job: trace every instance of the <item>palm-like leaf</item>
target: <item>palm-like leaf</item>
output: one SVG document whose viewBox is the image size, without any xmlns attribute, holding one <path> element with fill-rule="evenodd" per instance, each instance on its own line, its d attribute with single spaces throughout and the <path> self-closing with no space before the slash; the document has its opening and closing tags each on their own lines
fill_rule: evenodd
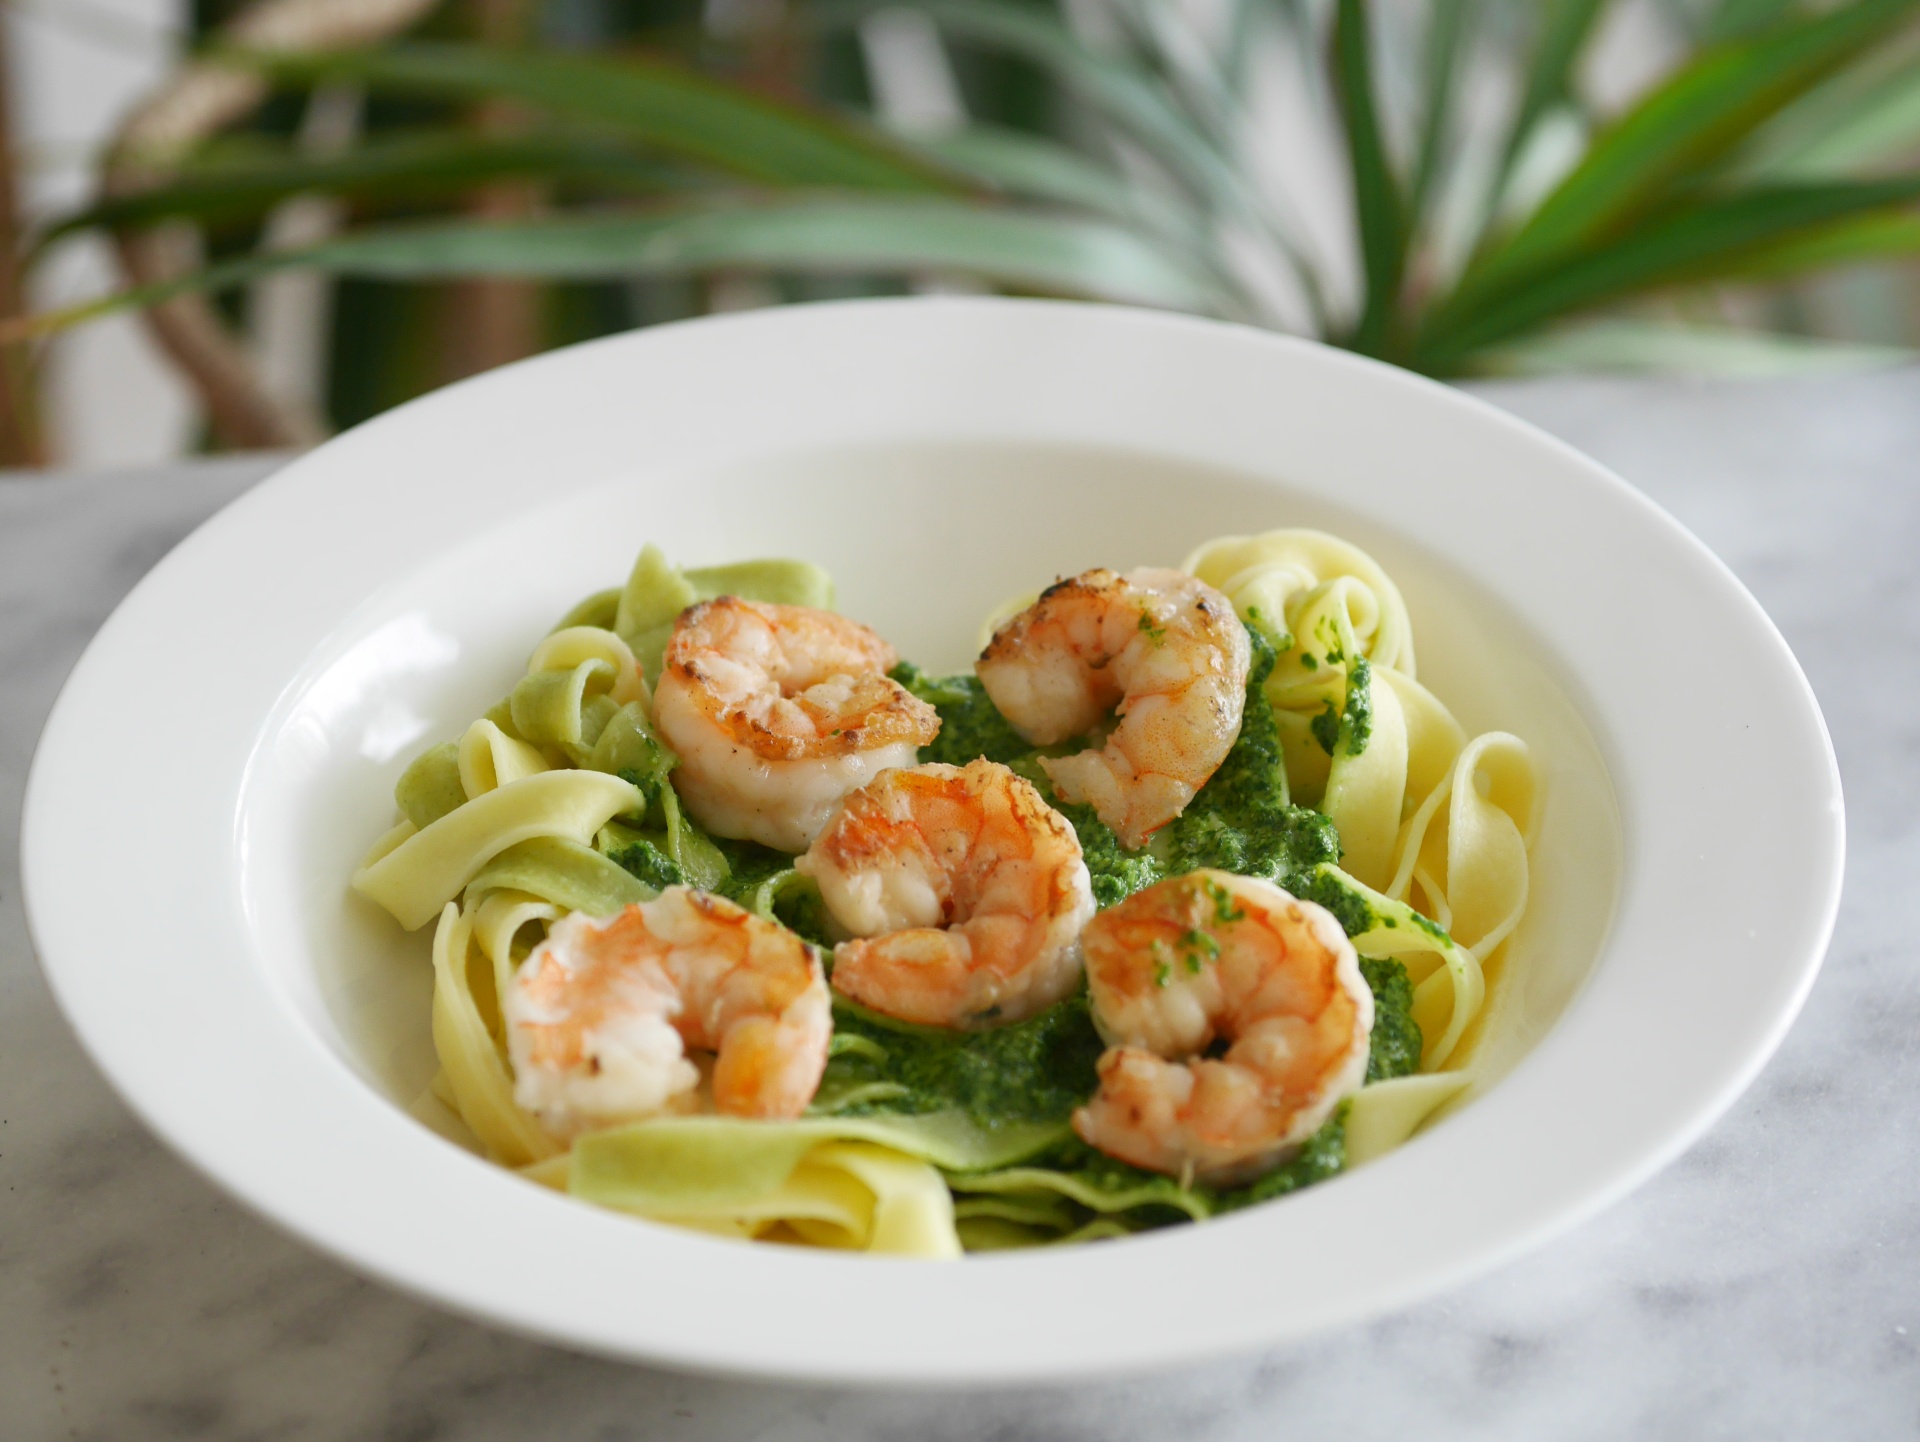
<svg viewBox="0 0 1920 1442">
<path fill-rule="evenodd" d="M 974 120 L 939 135 L 901 135 L 827 105 L 790 104 L 659 60 L 414 42 L 340 56 L 228 55 L 294 86 L 346 80 L 377 92 L 467 103 L 508 98 L 530 115 L 529 130 L 510 137 L 438 132 L 373 140 L 337 159 L 299 159 L 284 151 L 190 165 L 163 187 L 95 205 L 59 230 L 133 227 L 167 219 L 252 221 L 300 191 L 328 192 L 373 212 L 390 199 L 434 203 L 512 175 L 540 181 L 564 211 L 535 223 L 482 226 L 463 220 L 368 229 L 299 253 L 250 257 L 180 281 L 177 289 L 228 284 L 289 264 L 394 280 L 511 274 L 574 281 L 758 270 L 787 275 L 967 273 L 1003 287 L 1240 315 L 1259 314 L 1254 271 L 1292 271 L 1320 334 L 1439 374 L 1644 347 L 1648 356 L 1744 356 L 1779 365 L 1813 352 L 1636 320 L 1595 327 L 1590 318 L 1673 286 L 1766 281 L 1824 267 L 1920 253 L 1920 178 L 1909 159 L 1920 140 L 1920 74 L 1900 48 L 1920 0 L 1848 0 L 1815 9 L 1787 0 L 1734 0 L 1686 9 L 1698 48 L 1617 117 L 1593 115 L 1578 82 L 1606 0 L 1430 0 L 1419 59 L 1395 67 L 1394 35 L 1373 0 L 1227 0 L 1219 52 L 1160 0 L 1104 0 L 1119 26 L 1112 44 L 1092 44 L 1046 0 L 813 0 L 797 9 L 800 32 L 824 43 L 887 7 L 918 11 L 944 43 L 1028 67 L 1076 108 L 1060 139 Z M 1236 50 L 1255 34 L 1315 56 L 1338 122 L 1363 290 L 1355 318 L 1334 328 L 1298 224 L 1248 173 L 1242 155 L 1248 63 Z M 1458 125 L 1465 67 L 1518 11 L 1523 63 L 1511 113 L 1470 134 Z M 1528 213 L 1520 180 L 1555 136 L 1585 147 Z M 1443 172 L 1464 145 L 1484 161 L 1482 199 L 1462 206 Z M 643 210 L 606 208 L 608 200 L 678 198 Z M 1397 76 L 1416 98 L 1395 107 Z M 1571 108 L 1582 127 L 1554 127 Z"/>
<path fill-rule="evenodd" d="M 465 129 L 447 128 L 380 137 L 336 156 L 312 156 L 278 145 L 249 147 L 244 153 L 189 163 L 169 181 L 144 191 L 108 198 L 58 221 L 38 239 L 41 249 L 68 234 L 97 227 L 120 229 L 180 218 L 213 225 L 256 220 L 291 196 L 315 192 L 354 201 L 415 203 L 463 194 L 480 185 L 517 176 L 580 183 L 601 191 L 649 196 L 702 184 L 699 174 L 595 134 L 553 131 L 493 137 Z"/>
<path fill-rule="evenodd" d="M 1317 313 L 1324 313 L 1315 279 L 1288 233 L 1235 164 L 1154 72 L 1124 57 L 1102 53 L 1085 45 L 1064 25 L 1040 11 L 1005 0 L 916 0 L 907 7 L 925 16 L 946 35 L 1012 55 L 1044 71 L 1124 140 L 1145 149 L 1197 201 L 1228 220 L 1249 224 L 1265 233 L 1295 272 Z M 811 22 L 822 27 L 844 25 L 896 4 L 898 0 L 826 0 L 807 9 Z"/>
<path fill-rule="evenodd" d="M 1203 244 L 1204 215 L 1176 198 L 1130 183 L 1117 172 L 1055 142 L 1021 132 L 984 125 L 974 125 L 947 134 L 915 139 L 910 143 L 953 171 L 1005 195 L 1081 209 L 1126 224 L 1143 224 L 1189 248 Z"/>
<path fill-rule="evenodd" d="M 475 45 L 409 43 L 380 49 L 323 55 L 227 54 L 227 59 L 297 82 L 349 81 L 388 91 L 473 101 L 511 99 L 556 116 L 613 127 L 634 142 L 760 183 L 937 193 L 965 189 L 965 182 L 875 130 L 830 115 L 770 100 L 666 63 L 636 58 L 609 60 L 551 52 L 492 49 Z"/>
<path fill-rule="evenodd" d="M 1408 197 L 1409 226 L 1418 227 L 1425 217 L 1449 140 L 1449 123 L 1455 100 L 1463 46 L 1469 27 L 1469 0 L 1432 0 L 1424 42 L 1423 85 L 1419 140 Z"/>
<path fill-rule="evenodd" d="M 1920 0 L 1857 0 L 1816 18 L 1773 27 L 1749 39 L 1709 48 L 1635 106 L 1596 141 L 1582 162 L 1509 239 L 1491 248 L 1461 282 L 1461 302 L 1474 302 L 1529 273 L 1543 271 L 1584 248 L 1606 244 L 1649 211 L 1671 201 L 1676 188 L 1721 162 L 1761 123 L 1920 12 Z"/>
<path fill-rule="evenodd" d="M 1352 338 L 1354 348 L 1369 354 L 1381 352 L 1397 309 L 1408 241 L 1406 203 L 1387 156 L 1374 88 L 1370 28 L 1363 0 L 1338 0 L 1333 41 L 1335 77 L 1350 159 L 1365 280 L 1363 311 Z"/>
<path fill-rule="evenodd" d="M 193 290 L 234 286 L 276 269 L 298 266 L 340 274 L 394 280 L 505 276 L 589 280 L 692 274 L 743 267 L 816 274 L 955 270 L 977 274 L 1009 286 L 1071 296 L 1232 315 L 1236 301 L 1207 276 L 1132 231 L 1090 219 L 991 208 L 951 199 L 876 196 L 862 199 L 810 198 L 753 204 L 706 200 L 640 214 L 579 215 L 513 224 L 436 223 L 371 229 L 305 250 L 257 253 L 157 286 L 40 318 L 32 329 L 48 330 L 125 303 L 150 304 Z"/>
<path fill-rule="evenodd" d="M 1577 62 L 1605 6 L 1605 0 L 1545 0 L 1539 7 L 1539 34 L 1532 59 L 1527 69 L 1526 84 L 1501 152 L 1501 172 L 1509 172 L 1542 118 L 1552 109 L 1566 101 L 1572 90 L 1572 76 Z"/>
<path fill-rule="evenodd" d="M 1737 280 L 1776 281 L 1812 272 L 1872 262 L 1920 257 L 1920 215 L 1910 209 L 1892 208 L 1811 228 L 1755 248 L 1728 270 L 1729 278 Z"/>
<path fill-rule="evenodd" d="M 1004 0 L 919 0 L 908 7 L 925 16 L 947 35 L 1008 53 L 1042 69 L 1124 135 L 1149 151 L 1199 196 L 1245 204 L 1246 185 L 1196 123 L 1175 104 L 1152 74 L 1123 58 L 1100 53 L 1084 45 L 1063 25 L 1039 10 Z M 808 8 L 812 22 L 822 27 L 848 24 L 894 4 L 897 0 L 832 0 Z"/>
<path fill-rule="evenodd" d="M 1898 180 L 1759 189 L 1688 208 L 1668 219 L 1645 227 L 1611 245 L 1591 249 L 1468 314 L 1449 328 L 1435 326 L 1426 336 L 1418 359 L 1428 368 L 1444 372 L 1456 368 L 1464 355 L 1560 315 L 1626 294 L 1722 274 L 1754 262 L 1788 242 L 1805 241 L 1840 222 L 1890 210 L 1920 195 L 1920 176 Z"/>
</svg>

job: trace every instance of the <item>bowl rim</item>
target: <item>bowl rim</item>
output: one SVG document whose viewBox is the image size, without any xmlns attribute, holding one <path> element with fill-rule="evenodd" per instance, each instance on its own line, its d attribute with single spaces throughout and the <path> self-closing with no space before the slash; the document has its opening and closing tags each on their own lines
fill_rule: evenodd
<svg viewBox="0 0 1920 1442">
<path fill-rule="evenodd" d="M 178 1154 L 270 1222 L 362 1272 L 460 1313 L 580 1350 L 705 1372 L 860 1384 L 948 1384 L 1084 1378 L 1161 1367 L 1277 1343 L 1408 1303 L 1508 1259 L 1593 1214 L 1673 1160 L 1727 1109 L 1775 1050 L 1813 983 L 1835 921 L 1845 854 L 1839 774 L 1817 701 L 1783 637 L 1725 565 L 1656 504 L 1571 447 L 1481 400 L 1363 357 L 1245 327 L 1119 307 L 975 297 L 837 302 L 701 319 L 593 341 L 485 374 L 406 404 L 302 456 L 211 518 L 140 581 L 87 647 L 51 711 L 27 781 L 21 865 L 29 928 L 53 993 L 88 1053 L 134 1112 Z M 520 401 L 554 410 L 622 375 L 661 377 L 685 417 L 648 412 L 666 433 L 692 435 L 714 377 L 805 356 L 800 393 L 825 400 L 860 378 L 872 388 L 823 422 L 913 437 L 932 413 L 962 426 L 968 405 L 1022 436 L 1104 415 L 1128 436 L 1209 434 L 1213 448 L 1270 443 L 1261 396 L 1393 418 L 1402 439 L 1354 434 L 1348 480 L 1395 445 L 1481 455 L 1486 474 L 1457 482 L 1465 516 L 1431 546 L 1452 563 L 1477 545 L 1475 576 L 1535 597 L 1526 617 L 1572 678 L 1613 773 L 1627 849 L 1612 933 L 1569 1011 L 1499 1087 L 1389 1160 L 1262 1209 L 1107 1246 L 971 1258 L 959 1267 L 738 1246 L 653 1226 L 560 1199 L 438 1139 L 368 1088 L 288 1007 L 253 962 L 242 875 L 253 746 L 302 673 L 288 661 L 193 678 L 207 715 L 198 733 L 162 714 L 126 738 L 123 696 L 178 694 L 185 665 L 275 625 L 309 641 L 343 622 L 342 599 L 392 573 L 396 550 L 355 542 L 311 597 L 272 589 L 351 532 L 353 506 L 393 474 L 452 452 L 481 471 L 515 464 L 524 437 L 498 427 Z M 1623 696 L 1633 653 L 1591 616 L 1605 548 L 1636 584 L 1608 598 L 1621 631 L 1714 645 L 1715 664 L 1660 677 L 1661 705 L 1680 717 L 1721 715 L 1737 691 L 1767 723 L 1652 729 Z M 77 858 L 109 799 L 127 838 L 162 849 L 110 908 Z M 458 477 L 434 473 L 390 501 L 416 515 L 458 493 Z M 1282 1295 L 1247 1295 L 1244 1258 L 1262 1256 L 1287 1280 Z M 1736 958 L 1703 953 L 1734 907 L 1751 923 Z M 97 763 L 114 746 L 144 766 L 134 797 Z M 689 1282 L 657 1313 L 630 1300 L 676 1271 Z M 1743 823 L 1698 852 L 1698 818 L 1718 807 Z M 1553 503 L 1500 509 L 1527 468 Z M 1131 418 L 1156 376 L 1182 403 Z M 1182 1318 L 1178 1328 L 1128 1326 L 1145 1302 Z M 1548 516 L 1577 544 L 1530 555 Z M 1500 1157 L 1519 1151 L 1530 1168 L 1492 1187 Z M 1599 1086 L 1622 1053 L 1635 1059 L 1632 1079 Z M 312 539 L 292 558 L 262 540 L 290 534 Z M 514 1237 L 475 1266 L 474 1238 Z M 774 427 L 816 424 L 795 401 Z M 180 1037 L 217 1044 L 180 1062 Z M 1426 1230 L 1400 1228 L 1410 1196 Z M 968 381 L 958 399 L 933 393 L 955 377 Z M 1737 808 L 1766 794 L 1765 816 Z"/>
</svg>

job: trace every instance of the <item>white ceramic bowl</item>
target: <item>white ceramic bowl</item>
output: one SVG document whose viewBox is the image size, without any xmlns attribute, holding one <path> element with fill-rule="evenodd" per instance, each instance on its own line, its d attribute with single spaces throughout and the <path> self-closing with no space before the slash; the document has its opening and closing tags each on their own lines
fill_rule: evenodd
<svg viewBox="0 0 1920 1442">
<path fill-rule="evenodd" d="M 56 705 L 35 763 L 25 808 L 25 892 L 40 957 L 73 1026 L 126 1100 L 165 1141 L 262 1214 L 363 1271 L 472 1315 L 592 1351 L 710 1370 L 870 1382 L 1040 1379 L 1134 1370 L 1277 1342 L 1401 1304 L 1538 1243 L 1636 1185 L 1700 1134 L 1751 1079 L 1787 1028 L 1819 965 L 1838 899 L 1842 857 L 1840 785 L 1817 705 L 1780 635 L 1726 569 L 1676 523 L 1593 462 L 1484 404 L 1390 368 L 1250 330 L 1112 308 L 985 300 L 914 300 L 785 309 L 657 329 L 560 352 L 441 391 L 322 446 L 216 516 L 149 575 L 95 638 Z M 930 665 L 961 667 L 983 611 L 1006 595 L 1093 564 L 1175 563 L 1201 538 L 1282 525 L 1321 525 L 1370 548 L 1406 590 L 1426 681 L 1474 728 L 1510 728 L 1534 744 L 1549 788 L 1533 901 L 1479 1096 L 1387 1159 L 1299 1195 L 1219 1221 L 1101 1245 L 931 1264 L 722 1243 L 591 1208 L 544 1191 L 441 1140 L 401 1109 L 429 1077 L 424 944 L 346 894 L 350 866 L 390 817 L 389 788 L 405 759 L 498 699 L 545 628 L 580 594 L 617 582 L 643 540 L 687 564 L 794 553 L 833 568 L 845 607 Z"/>
</svg>

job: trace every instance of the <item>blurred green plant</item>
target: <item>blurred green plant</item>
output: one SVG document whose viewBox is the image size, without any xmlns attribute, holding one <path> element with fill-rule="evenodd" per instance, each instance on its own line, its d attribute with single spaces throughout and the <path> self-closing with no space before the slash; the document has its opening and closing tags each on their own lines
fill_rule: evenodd
<svg viewBox="0 0 1920 1442">
<path fill-rule="evenodd" d="M 442 15 L 408 38 L 325 54 L 210 41 L 200 61 L 265 78 L 277 100 L 249 132 L 213 137 L 46 231 L 37 247 L 89 229 L 125 238 L 186 221 L 212 240 L 207 263 L 26 324 L 43 333 L 112 309 L 235 287 L 289 267 L 327 272 L 367 288 L 426 326 L 432 310 L 399 302 L 474 277 L 537 279 L 547 286 L 543 344 L 707 309 L 741 276 L 763 277 L 772 298 L 898 290 L 934 277 L 1011 291 L 1153 305 L 1292 329 L 1439 376 L 1588 364 L 1717 369 L 1848 364 L 1886 352 L 1698 320 L 1724 294 L 1784 296 L 1794 278 L 1920 255 L 1920 1 L 1668 0 L 1683 45 L 1662 73 L 1612 109 L 1589 98 L 1582 74 L 1617 6 L 1602 0 L 1440 0 L 1384 7 L 1365 0 L 1224 0 L 1203 32 L 1172 0 L 826 0 L 762 7 L 570 0 L 538 12 L 524 44 L 482 44 Z M 903 117 L 877 101 L 875 26 L 902 18 L 958 82 L 958 114 Z M 419 367 L 383 391 L 352 390 L 353 356 L 404 352 L 345 291 L 334 316 L 332 421 L 343 424 L 434 381 Z M 359 139 L 333 154 L 301 146 L 290 123 L 306 97 L 344 87 L 370 98 Z M 330 239 L 289 249 L 263 244 L 269 217 L 295 196 L 335 198 L 349 222 Z M 1319 200 L 1266 177 L 1260 141 L 1278 125 L 1296 175 L 1333 177 Z M 475 198 L 512 183 L 529 203 L 476 214 Z M 1281 118 L 1262 120 L 1262 90 L 1282 96 Z M 732 10 L 758 23 L 715 23 Z"/>
</svg>

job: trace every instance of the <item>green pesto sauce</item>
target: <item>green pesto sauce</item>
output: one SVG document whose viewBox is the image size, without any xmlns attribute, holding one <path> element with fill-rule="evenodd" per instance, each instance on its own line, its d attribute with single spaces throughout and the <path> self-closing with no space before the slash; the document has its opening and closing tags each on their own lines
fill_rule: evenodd
<svg viewBox="0 0 1920 1442">
<path fill-rule="evenodd" d="M 1247 628 L 1252 654 L 1240 733 L 1223 762 L 1185 810 L 1155 837 L 1150 849 L 1161 858 L 1168 876 L 1208 867 L 1275 881 L 1291 890 L 1290 879 L 1324 862 L 1338 861 L 1340 847 L 1334 823 L 1318 812 L 1289 804 L 1279 734 L 1264 684 L 1275 663 L 1275 649 L 1260 631 Z"/>
<path fill-rule="evenodd" d="M 1331 756 L 1338 747 L 1341 716 L 1331 700 L 1326 700 L 1320 713 L 1312 717 L 1309 723 L 1309 729 L 1322 750 Z"/>
<path fill-rule="evenodd" d="M 1364 753 L 1370 740 L 1373 718 L 1371 665 L 1365 657 L 1357 657 L 1350 669 L 1343 708 L 1337 710 L 1331 700 L 1325 701 L 1322 712 L 1309 721 L 1310 731 L 1323 750 L 1331 757 L 1344 743 L 1346 756 L 1356 757 Z"/>
<path fill-rule="evenodd" d="M 1404 964 L 1396 960 L 1361 957 L 1359 967 L 1374 997 L 1375 1011 L 1365 1082 L 1370 1083 L 1417 1074 L 1425 1039 L 1413 1014 L 1414 990 Z"/>
<path fill-rule="evenodd" d="M 1062 803 L 1051 791 L 1044 774 L 1036 767 L 1029 779 L 1036 779 L 1044 797 L 1072 824 L 1080 840 L 1097 907 L 1104 910 L 1167 875 L 1162 862 L 1149 850 L 1130 851 L 1123 847 L 1114 832 L 1102 822 L 1090 806 Z"/>
<path fill-rule="evenodd" d="M 711 891 L 754 911 L 763 893 L 771 897 L 771 917 L 815 946 L 830 947 L 828 917 L 817 887 L 792 873 L 793 856 L 752 842 L 709 837 L 682 813 L 678 824 L 686 834 L 721 858 L 727 871 L 723 879 L 711 885 Z M 640 880 L 657 889 L 676 884 L 691 884 L 685 870 L 653 839 L 640 835 L 628 844 L 608 851 L 609 858 Z"/>
<path fill-rule="evenodd" d="M 717 893 L 737 901 L 793 865 L 793 856 L 751 841 L 731 839 L 709 838 L 727 862 L 728 876 L 716 889 Z"/>
<path fill-rule="evenodd" d="M 641 881 L 658 889 L 685 882 L 684 874 L 679 866 L 661 849 L 650 840 L 642 837 L 627 846 L 608 853 L 610 859 Z"/>
<path fill-rule="evenodd" d="M 1359 756 L 1365 751 L 1370 739 L 1373 717 L 1371 667 L 1366 657 L 1357 657 L 1354 662 L 1349 675 L 1345 705 L 1340 724 L 1340 739 L 1345 743 L 1348 756 Z"/>
<path fill-rule="evenodd" d="M 1103 1049 L 1084 991 L 1023 1022 L 976 1033 L 912 1026 L 836 999 L 833 1014 L 838 1051 L 829 1060 L 817 1107 L 844 1115 L 917 1114 L 960 1109 L 982 1128 L 1041 1122 L 1066 1122 L 1073 1110 L 1091 1095 L 1097 1084 L 1095 1065 Z M 835 1109 L 835 1097 L 859 1098 Z"/>
<path fill-rule="evenodd" d="M 1292 1159 L 1250 1183 L 1239 1187 L 1215 1192 L 1215 1212 L 1226 1212 L 1272 1199 L 1332 1177 L 1344 1169 L 1346 1158 L 1345 1129 L 1347 1107 L 1343 1102 L 1325 1124 L 1312 1135 Z"/>
<path fill-rule="evenodd" d="M 1073 1136 L 1027 1167 L 1064 1173 L 1086 1188 L 1109 1199 L 1119 1199 L 1120 1210 L 1108 1213 L 1130 1230 L 1140 1231 L 1220 1215 L 1272 1199 L 1332 1177 L 1344 1169 L 1346 1105 L 1342 1104 L 1290 1159 L 1251 1182 L 1237 1187 L 1217 1187 L 1197 1182 L 1184 1187 L 1178 1178 L 1141 1169 L 1100 1152 Z M 1091 1220 L 1095 1211 L 1074 1205 L 1076 1223 Z"/>
<path fill-rule="evenodd" d="M 980 757 L 1005 764 L 1034 754 L 1034 747 L 1022 738 L 995 708 L 977 677 L 969 674 L 940 678 L 931 677 L 911 662 L 902 662 L 889 673 L 894 680 L 935 708 L 941 719 L 941 729 L 933 741 L 919 751 L 920 762 L 961 765 Z"/>
<path fill-rule="evenodd" d="M 1349 937 L 1359 936 L 1374 927 L 1375 913 L 1364 897 L 1342 885 L 1337 877 L 1327 872 L 1300 877 L 1297 888 L 1290 888 L 1296 896 L 1320 905 L 1332 914 Z"/>
<path fill-rule="evenodd" d="M 827 911 L 817 889 L 808 879 L 790 875 L 795 857 L 752 841 L 709 838 L 710 843 L 725 858 L 729 874 L 715 889 L 716 893 L 754 910 L 756 896 L 767 883 L 773 883 L 772 917 L 815 946 L 830 946 Z"/>
</svg>

